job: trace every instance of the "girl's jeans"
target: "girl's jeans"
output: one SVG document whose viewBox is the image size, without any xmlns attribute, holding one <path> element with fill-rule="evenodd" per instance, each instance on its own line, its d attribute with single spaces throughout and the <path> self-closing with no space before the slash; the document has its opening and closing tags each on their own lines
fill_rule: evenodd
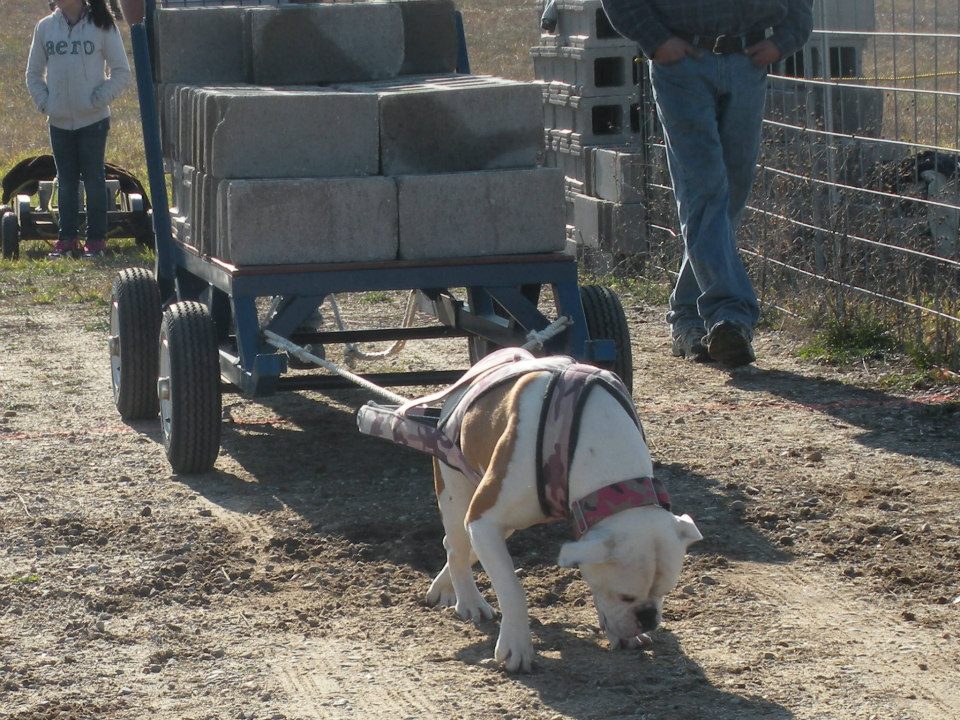
<svg viewBox="0 0 960 720">
<path fill-rule="evenodd" d="M 651 64 L 652 84 L 659 118 L 664 128 L 668 165 L 673 184 L 684 243 L 684 255 L 667 316 L 675 336 L 692 327 L 710 329 L 724 319 L 741 325 L 751 334 L 760 314 L 757 297 L 737 250 L 735 233 L 752 185 L 760 144 L 766 89 L 766 69 L 757 67 L 743 54 L 715 55 L 705 50 L 699 59 L 689 57 L 670 65 Z"/>
<path fill-rule="evenodd" d="M 69 241 L 79 237 L 79 181 L 83 179 L 86 193 L 87 241 L 105 240 L 107 232 L 107 194 L 104 165 L 106 141 L 111 121 L 107 118 L 93 124 L 74 130 L 66 130 L 50 126 L 50 141 L 57 171 L 59 210 L 59 241 Z"/>
</svg>

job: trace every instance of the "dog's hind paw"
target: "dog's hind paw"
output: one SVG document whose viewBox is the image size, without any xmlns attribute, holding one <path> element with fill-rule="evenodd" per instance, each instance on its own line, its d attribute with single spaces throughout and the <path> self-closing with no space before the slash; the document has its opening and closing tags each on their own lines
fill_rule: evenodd
<svg viewBox="0 0 960 720">
<path fill-rule="evenodd" d="M 508 672 L 520 672 L 527 673 L 531 672 L 535 654 L 529 632 L 522 634 L 506 634 L 501 631 L 497 643 L 495 651 L 495 660 L 503 665 Z"/>
</svg>

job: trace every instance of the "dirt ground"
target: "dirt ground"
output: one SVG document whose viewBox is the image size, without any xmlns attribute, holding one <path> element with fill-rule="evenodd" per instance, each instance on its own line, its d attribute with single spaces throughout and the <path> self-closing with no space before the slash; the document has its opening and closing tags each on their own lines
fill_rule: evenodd
<svg viewBox="0 0 960 720">
<path fill-rule="evenodd" d="M 553 565 L 567 528 L 550 525 L 519 533 L 510 542 L 529 599 L 538 663 L 532 675 L 508 676 L 492 663 L 497 624 L 472 625 L 423 604 L 430 579 L 444 562 L 428 457 L 357 433 L 352 413 L 371 396 L 359 391 L 279 394 L 257 402 L 225 394 L 223 447 L 214 472 L 196 476 L 171 475 L 156 422 L 121 423 L 111 398 L 103 307 L 0 305 L 0 718 L 11 720 L 66 718 L 181 720 L 356 718 L 422 719 L 778 719 L 948 720 L 960 717 L 960 394 L 948 388 L 899 395 L 880 390 L 873 367 L 835 369 L 796 360 L 794 338 L 772 330 L 759 333 L 757 366 L 732 373 L 671 358 L 661 307 L 627 307 L 634 345 L 635 397 L 657 464 L 679 511 L 693 515 L 706 539 L 692 548 L 680 584 L 665 602 L 665 622 L 648 651 L 610 651 L 600 635 L 591 598 L 577 573 Z M 402 353 L 398 364 L 415 369 L 465 363 L 464 340 Z"/>
</svg>

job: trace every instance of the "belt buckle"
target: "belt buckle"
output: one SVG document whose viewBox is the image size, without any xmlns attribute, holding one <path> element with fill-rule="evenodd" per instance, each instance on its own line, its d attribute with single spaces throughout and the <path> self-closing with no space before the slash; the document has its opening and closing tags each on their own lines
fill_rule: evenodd
<svg viewBox="0 0 960 720">
<path fill-rule="evenodd" d="M 720 45 L 730 36 L 723 34 L 716 36 L 712 50 L 712 54 L 719 55 L 725 54 L 724 53 Z"/>
</svg>

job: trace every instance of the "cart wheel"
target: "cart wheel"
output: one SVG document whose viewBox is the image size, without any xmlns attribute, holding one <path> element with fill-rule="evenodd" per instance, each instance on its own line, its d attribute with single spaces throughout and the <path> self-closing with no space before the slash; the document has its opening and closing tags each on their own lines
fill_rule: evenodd
<svg viewBox="0 0 960 720">
<path fill-rule="evenodd" d="M 621 302 L 614 292 L 603 286 L 581 286 L 580 295 L 586 320 L 588 336 L 592 339 L 612 339 L 616 347 L 616 360 L 605 367 L 618 375 L 628 390 L 632 392 L 633 377 L 632 358 L 632 350 L 626 318 Z"/>
<path fill-rule="evenodd" d="M 219 356 L 214 322 L 206 306 L 197 302 L 176 302 L 164 312 L 160 330 L 158 392 L 164 444 L 168 459 L 175 473 L 187 474 L 205 472 L 213 467 L 219 450 L 221 426 L 221 406 Z"/>
<path fill-rule="evenodd" d="M 4 259 L 15 259 L 19 258 L 20 237 L 18 221 L 15 214 L 11 212 L 5 212 L 0 220 L 0 241 L 2 241 L 2 255 Z"/>
<path fill-rule="evenodd" d="M 161 319 L 161 299 L 159 287 L 152 272 L 142 268 L 127 268 L 118 273 L 112 284 L 109 346 L 113 394 L 117 409 L 124 420 L 148 419 L 156 417 L 159 405 L 156 390 L 158 371 L 158 338 Z"/>
</svg>

